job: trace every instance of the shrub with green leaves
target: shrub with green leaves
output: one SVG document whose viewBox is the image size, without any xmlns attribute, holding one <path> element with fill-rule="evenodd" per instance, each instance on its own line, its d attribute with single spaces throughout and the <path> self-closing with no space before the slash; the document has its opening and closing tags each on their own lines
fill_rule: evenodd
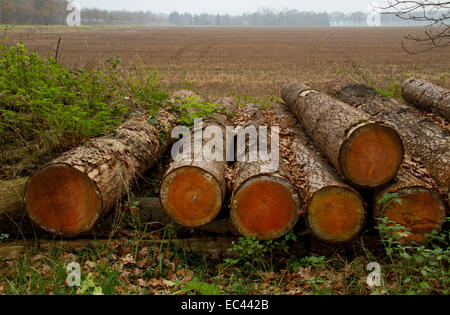
<svg viewBox="0 0 450 315">
<path fill-rule="evenodd" d="M 199 95 L 194 97 L 187 97 L 182 100 L 182 104 L 177 109 L 180 113 L 180 117 L 177 122 L 187 126 L 191 126 L 194 124 L 194 120 L 198 118 L 210 117 L 214 117 L 215 115 L 224 111 L 224 108 L 217 104 L 201 101 Z"/>
<path fill-rule="evenodd" d="M 406 228 L 384 217 L 378 219 L 378 228 L 386 255 L 390 273 L 394 279 L 390 279 L 390 283 L 394 281 L 398 284 L 396 288 L 397 292 L 391 289 L 389 293 L 398 294 L 427 294 L 440 293 L 448 294 L 450 274 L 449 270 L 450 258 L 450 232 L 444 229 L 440 232 L 435 230 L 430 234 L 425 234 L 426 243 L 405 242 L 405 238 L 409 233 Z M 402 203 L 401 199 L 398 198 L 398 194 L 385 194 L 379 203 L 385 205 L 392 201 Z M 450 218 L 445 219 L 448 225 Z"/>
<path fill-rule="evenodd" d="M 261 271 L 268 272 L 272 272 L 275 270 L 274 261 L 274 255 L 282 253 L 287 254 L 289 250 L 289 244 L 297 242 L 297 236 L 292 230 L 284 236 L 284 238 L 278 240 L 262 241 L 252 238 L 241 237 L 228 251 L 234 254 L 232 258 L 225 259 L 224 269 L 228 269 L 229 267 L 233 267 L 237 270 L 241 271 L 243 274 L 248 275 L 253 273 L 257 274 Z"/>
<path fill-rule="evenodd" d="M 41 58 L 36 53 L 28 52 L 22 42 L 13 47 L 0 44 L 0 148 L 4 151 L 25 147 L 31 143 L 40 150 L 51 140 L 59 153 L 87 138 L 96 137 L 108 133 L 127 118 L 132 111 L 146 111 L 155 115 L 168 98 L 168 88 L 160 83 L 157 72 L 143 68 L 125 74 L 117 70 L 122 60 L 118 57 L 107 60 L 108 69 L 89 70 L 85 69 L 70 71 L 57 63 L 54 58 Z M 40 155 L 46 157 L 51 153 L 47 150 Z"/>
</svg>

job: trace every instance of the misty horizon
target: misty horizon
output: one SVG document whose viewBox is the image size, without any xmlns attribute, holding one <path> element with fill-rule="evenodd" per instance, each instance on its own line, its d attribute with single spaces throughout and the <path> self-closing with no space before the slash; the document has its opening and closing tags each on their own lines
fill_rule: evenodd
<svg viewBox="0 0 450 315">
<path fill-rule="evenodd" d="M 313 3 L 307 3 L 304 1 L 286 0 L 282 1 L 270 0 L 253 0 L 242 2 L 243 1 L 231 0 L 224 2 L 200 0 L 184 1 L 174 0 L 160 1 L 156 1 L 132 0 L 127 1 L 125 7 L 124 1 L 114 0 L 77 0 L 76 2 L 80 4 L 82 8 L 116 11 L 125 11 L 132 12 L 141 11 L 145 12 L 149 11 L 158 14 L 169 14 L 173 12 L 196 14 L 200 14 L 204 13 L 208 14 L 233 15 L 233 16 L 256 12 L 264 9 L 268 9 L 277 12 L 288 10 L 295 10 L 305 12 L 325 13 L 340 12 L 346 13 L 361 12 L 369 12 L 369 3 L 374 3 L 374 1 L 367 0 L 363 1 L 359 0 L 350 0 L 338 2 L 331 0 L 317 0 Z M 379 6 L 383 5 L 386 1 L 375 1 Z"/>
</svg>

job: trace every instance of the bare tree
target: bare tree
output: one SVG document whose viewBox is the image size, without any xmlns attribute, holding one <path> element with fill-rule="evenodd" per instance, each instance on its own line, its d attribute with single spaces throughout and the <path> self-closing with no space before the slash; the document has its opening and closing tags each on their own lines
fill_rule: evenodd
<svg viewBox="0 0 450 315">
<path fill-rule="evenodd" d="M 424 35 L 420 36 L 412 35 L 407 35 L 402 43 L 403 49 L 410 54 L 416 54 L 433 49 L 450 46 L 450 1 L 408 0 L 388 0 L 386 6 L 380 8 L 383 14 L 393 14 L 402 19 L 406 20 L 410 20 L 429 23 Z"/>
</svg>

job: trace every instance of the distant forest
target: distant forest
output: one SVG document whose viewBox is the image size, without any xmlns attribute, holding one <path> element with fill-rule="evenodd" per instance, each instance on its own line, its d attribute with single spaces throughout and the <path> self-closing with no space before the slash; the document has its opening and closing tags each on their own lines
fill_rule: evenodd
<svg viewBox="0 0 450 315">
<path fill-rule="evenodd" d="M 150 12 L 111 11 L 96 9 L 84 8 L 81 12 L 81 25 L 166 25 L 219 26 L 287 26 L 291 27 L 302 26 L 367 26 L 367 13 L 359 12 L 348 14 L 339 12 L 327 13 L 303 12 L 295 10 L 274 11 L 269 9 L 261 9 L 256 12 L 239 15 L 225 15 L 197 14 L 173 12 L 169 14 L 161 14 Z M 0 0 L 0 24 L 27 25 L 62 25 L 66 23 L 68 1 L 64 0 Z M 400 19 L 394 15 L 388 15 L 382 14 L 381 19 L 381 26 L 401 26 L 424 25 L 424 22 Z"/>
</svg>

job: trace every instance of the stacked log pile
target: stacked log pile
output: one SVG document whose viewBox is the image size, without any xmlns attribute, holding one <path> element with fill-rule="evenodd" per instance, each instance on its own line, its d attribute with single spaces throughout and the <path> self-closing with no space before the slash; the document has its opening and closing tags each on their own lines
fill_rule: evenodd
<svg viewBox="0 0 450 315">
<path fill-rule="evenodd" d="M 383 97 L 373 90 L 359 84 L 336 88 L 331 96 L 316 91 L 297 81 L 291 81 L 282 86 L 283 104 L 277 104 L 264 111 L 253 104 L 237 109 L 231 99 L 223 98 L 215 101 L 228 109 L 222 113 L 206 117 L 201 125 L 191 129 L 203 135 L 199 138 L 186 137 L 171 148 L 176 153 L 182 143 L 192 149 L 175 154 L 161 182 L 160 201 L 153 198 L 136 198 L 140 208 L 141 219 L 147 222 L 174 223 L 182 226 L 214 233 L 240 235 L 265 240 L 276 239 L 288 233 L 302 217 L 307 228 L 316 238 L 329 243 L 345 243 L 357 237 L 365 227 L 368 211 L 378 218 L 386 217 L 406 228 L 405 240 L 424 241 L 423 235 L 442 227 L 448 207 L 441 194 L 448 194 L 450 168 L 449 131 L 417 114 L 411 107 Z M 177 124 L 176 114 L 162 110 L 157 117 L 138 116 L 132 118 L 107 136 L 89 141 L 51 162 L 27 179 L 0 183 L 0 214 L 17 212 L 24 203 L 27 214 L 35 225 L 52 234 L 64 237 L 74 237 L 91 230 L 97 221 L 116 206 L 120 200 L 147 170 L 151 169 L 170 145 L 170 133 Z M 407 163 L 411 158 L 420 160 L 434 179 L 431 184 L 418 178 L 404 165 L 405 151 Z M 205 149 L 218 135 L 222 138 L 211 157 Z M 280 153 L 267 160 L 260 160 L 262 147 L 269 153 L 272 149 Z M 364 200 L 358 189 L 370 189 L 374 200 Z M 269 127 L 262 138 L 259 127 Z M 269 134 L 274 126 L 280 127 L 278 133 Z M 397 196 L 384 202 L 387 193 Z M 235 147 L 243 149 L 244 155 L 239 155 Z M 202 152 L 196 152 L 194 144 L 198 144 Z M 251 137 L 253 127 L 258 138 Z M 253 152 L 258 160 L 249 159 Z M 194 94 L 182 93 L 182 98 Z M 374 209 L 365 209 L 369 203 Z M 238 135 L 244 130 L 244 138 Z"/>
</svg>

